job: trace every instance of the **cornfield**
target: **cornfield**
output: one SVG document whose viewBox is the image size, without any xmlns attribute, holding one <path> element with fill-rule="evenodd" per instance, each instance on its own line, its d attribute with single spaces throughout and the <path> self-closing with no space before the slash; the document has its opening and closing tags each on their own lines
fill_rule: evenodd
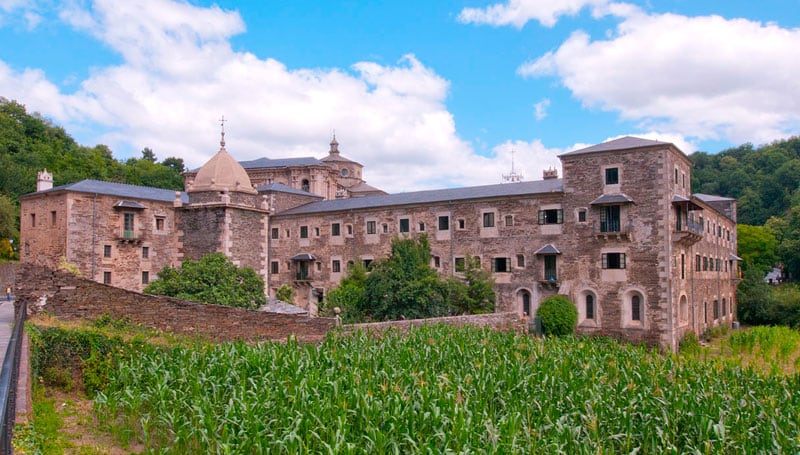
<svg viewBox="0 0 800 455">
<path fill-rule="evenodd" d="M 109 387 L 95 398 L 96 413 L 115 433 L 143 440 L 150 451 L 161 453 L 570 453 L 796 453 L 800 448 L 800 376 L 763 375 L 750 370 L 667 355 L 605 339 L 564 338 L 541 341 L 522 336 L 474 328 L 423 327 L 404 335 L 389 333 L 379 338 L 359 333 L 351 336 L 331 335 L 323 344 L 225 344 L 203 349 L 176 348 L 170 351 L 147 353 L 125 361 L 113 375 Z"/>
</svg>

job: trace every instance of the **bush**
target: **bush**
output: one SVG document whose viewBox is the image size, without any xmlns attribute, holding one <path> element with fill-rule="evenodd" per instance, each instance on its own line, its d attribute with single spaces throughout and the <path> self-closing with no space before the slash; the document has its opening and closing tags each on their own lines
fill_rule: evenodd
<svg viewBox="0 0 800 455">
<path fill-rule="evenodd" d="M 543 333 L 546 335 L 560 336 L 573 334 L 577 324 L 577 310 L 574 304 L 568 297 L 561 295 L 554 295 L 543 300 L 535 314 L 541 319 Z"/>
</svg>

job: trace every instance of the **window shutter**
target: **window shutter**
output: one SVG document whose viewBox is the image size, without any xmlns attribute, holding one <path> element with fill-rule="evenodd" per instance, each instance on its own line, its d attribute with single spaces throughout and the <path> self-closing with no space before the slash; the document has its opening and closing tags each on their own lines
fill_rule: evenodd
<svg viewBox="0 0 800 455">
<path fill-rule="evenodd" d="M 626 255 L 625 253 L 621 253 L 620 256 L 620 269 L 626 269 Z"/>
<path fill-rule="evenodd" d="M 563 222 L 563 209 L 558 209 L 557 212 L 557 224 L 562 224 Z"/>
<path fill-rule="evenodd" d="M 606 253 L 602 253 L 604 254 L 601 254 L 602 263 L 602 267 L 603 269 L 607 269 L 608 267 L 608 258 Z"/>
</svg>

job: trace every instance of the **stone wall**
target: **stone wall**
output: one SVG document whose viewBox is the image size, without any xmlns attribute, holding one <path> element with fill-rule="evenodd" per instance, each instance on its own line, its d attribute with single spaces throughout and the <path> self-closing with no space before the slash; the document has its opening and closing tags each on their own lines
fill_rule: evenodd
<svg viewBox="0 0 800 455">
<path fill-rule="evenodd" d="M 399 330 L 404 332 L 409 330 L 412 327 L 418 327 L 424 325 L 434 325 L 439 324 L 460 326 L 471 325 L 490 328 L 494 330 L 503 331 L 514 331 L 522 333 L 527 328 L 525 319 L 521 317 L 515 312 L 506 312 L 504 313 L 496 313 L 476 315 L 470 315 L 447 317 L 424 319 L 379 322 L 375 323 L 352 324 L 343 326 L 344 332 L 354 332 L 360 330 L 371 332 L 380 332 L 391 329 Z"/>
<path fill-rule="evenodd" d="M 1 287 L 0 292 L 2 292 L 1 298 L 5 298 L 5 289 L 7 285 L 11 285 L 13 289 L 15 286 L 15 278 L 19 264 L 15 262 L 0 262 L 0 285 Z"/>
<path fill-rule="evenodd" d="M 336 319 L 280 314 L 190 302 L 161 296 L 151 296 L 104 285 L 65 273 L 27 264 L 22 266 L 17 278 L 17 292 L 18 302 L 27 301 L 30 312 L 44 311 L 62 319 L 84 319 L 91 320 L 107 315 L 115 319 L 125 319 L 131 323 L 180 334 L 200 336 L 215 341 L 226 341 L 241 340 L 249 341 L 270 340 L 281 341 L 293 336 L 304 342 L 320 342 L 336 324 Z M 46 303 L 40 307 L 41 296 L 46 296 Z"/>
</svg>

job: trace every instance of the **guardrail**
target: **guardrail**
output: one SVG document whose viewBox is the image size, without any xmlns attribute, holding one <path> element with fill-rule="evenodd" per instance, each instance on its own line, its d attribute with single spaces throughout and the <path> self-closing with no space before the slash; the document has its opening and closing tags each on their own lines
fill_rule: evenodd
<svg viewBox="0 0 800 455">
<path fill-rule="evenodd" d="M 11 445 L 16 413 L 16 393 L 22 342 L 23 329 L 27 311 L 24 301 L 18 308 L 13 330 L 8 345 L 0 374 L 0 421 L 2 425 L 2 431 L 0 431 L 0 455 L 4 455 L 13 453 Z"/>
</svg>

